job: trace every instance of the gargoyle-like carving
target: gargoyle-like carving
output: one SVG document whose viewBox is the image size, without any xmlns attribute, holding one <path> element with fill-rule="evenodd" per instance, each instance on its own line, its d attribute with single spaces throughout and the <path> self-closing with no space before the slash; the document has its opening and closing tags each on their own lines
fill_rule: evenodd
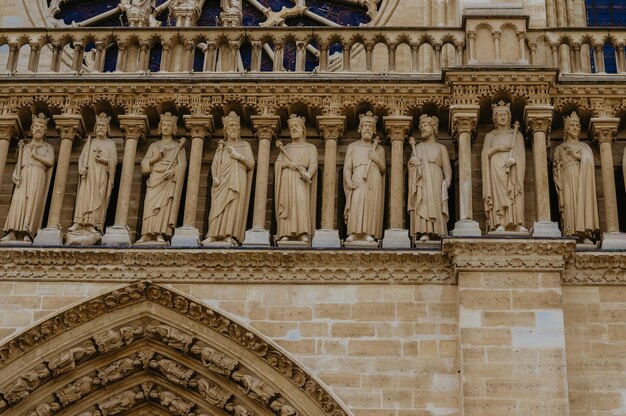
<svg viewBox="0 0 626 416">
<path fill-rule="evenodd" d="M 201 395 L 210 403 L 218 407 L 223 408 L 232 395 L 217 385 L 204 378 L 199 378 L 193 379 L 189 383 L 191 387 L 197 387 Z"/>
<path fill-rule="evenodd" d="M 194 375 L 194 371 L 181 365 L 174 361 L 169 359 L 161 359 L 159 360 L 154 360 L 150 361 L 149 366 L 151 368 L 157 370 L 161 373 L 168 379 L 173 382 L 180 385 L 187 386 L 191 377 Z"/>
<path fill-rule="evenodd" d="M 141 365 L 141 361 L 138 359 L 133 359 L 129 357 L 125 357 L 112 363 L 108 366 L 98 371 L 98 377 L 103 385 L 106 385 L 112 383 L 125 377 L 133 371 L 135 367 Z"/>
<path fill-rule="evenodd" d="M 14 404 L 25 398 L 41 384 L 43 380 L 51 374 L 45 364 L 40 364 L 32 370 L 27 372 L 10 383 L 0 390 L 0 392 L 9 404 Z"/>
<path fill-rule="evenodd" d="M 203 364 L 213 371 L 224 375 L 229 376 L 239 363 L 237 360 L 233 359 L 222 353 L 208 346 L 201 347 L 196 344 L 191 349 L 192 353 L 199 354 Z"/>
<path fill-rule="evenodd" d="M 83 376 L 74 382 L 69 384 L 59 391 L 55 393 L 61 404 L 64 407 L 77 401 L 90 392 L 94 385 L 100 385 L 100 379 L 88 376 Z"/>
<path fill-rule="evenodd" d="M 125 345 L 132 343 L 136 336 L 139 336 L 143 334 L 143 327 L 134 327 L 128 326 L 120 328 L 117 330 L 111 329 L 95 336 L 94 340 L 100 352 L 105 353 L 118 349 Z"/>
<path fill-rule="evenodd" d="M 138 401 L 144 399 L 144 394 L 141 392 L 136 392 L 132 390 L 127 390 L 117 395 L 113 396 L 98 404 L 98 407 L 102 416 L 112 416 L 117 415 L 132 408 Z"/>
<path fill-rule="evenodd" d="M 159 401 L 161 405 L 168 409 L 171 414 L 177 416 L 189 416 L 193 415 L 191 411 L 195 404 L 187 402 L 175 394 L 169 391 L 160 391 L 154 390 L 150 392 L 150 398 L 154 399 Z"/>
<path fill-rule="evenodd" d="M 79 361 L 85 357 L 88 357 L 96 353 L 96 349 L 91 341 L 87 341 L 82 346 L 71 348 L 48 361 L 48 367 L 52 372 L 52 374 L 56 376 L 71 370 L 75 368 L 78 361 Z"/>
<path fill-rule="evenodd" d="M 272 388 L 269 384 L 255 376 L 237 371 L 230 376 L 242 387 L 242 390 L 248 394 L 252 398 L 267 404 L 278 392 Z"/>
<path fill-rule="evenodd" d="M 190 347 L 193 342 L 193 337 L 190 335 L 168 325 L 161 324 L 156 321 L 146 327 L 146 331 L 151 334 L 157 335 L 159 337 L 169 346 L 173 348 L 178 349 L 186 353 L 188 352 Z"/>
</svg>

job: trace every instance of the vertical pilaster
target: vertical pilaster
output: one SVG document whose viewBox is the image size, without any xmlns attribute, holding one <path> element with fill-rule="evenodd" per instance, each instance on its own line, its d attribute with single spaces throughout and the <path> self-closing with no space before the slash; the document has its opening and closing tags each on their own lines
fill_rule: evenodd
<svg viewBox="0 0 626 416">
<path fill-rule="evenodd" d="M 532 142 L 534 169 L 534 175 L 536 207 L 536 220 L 533 227 L 532 235 L 535 237 L 557 237 L 561 235 L 557 222 L 551 221 L 550 213 L 550 198 L 548 182 L 547 149 L 549 145 L 549 137 L 552 121 L 553 107 L 548 105 L 525 106 L 524 117 L 527 131 L 530 135 Z"/>
<path fill-rule="evenodd" d="M 280 117 L 276 115 L 260 115 L 251 117 L 252 124 L 259 141 L 255 189 L 255 194 L 253 210 L 253 228 L 246 231 L 243 246 L 270 246 L 270 235 L 269 231 L 266 227 L 266 215 L 270 152 L 271 141 L 275 138 L 280 129 Z"/>
<path fill-rule="evenodd" d="M 575 245 L 574 239 L 498 240 L 469 239 L 444 239 L 443 250 L 453 262 L 458 279 L 459 299 L 459 324 L 461 395 L 463 416 L 480 416 L 509 414 L 530 415 L 539 413 L 554 416 L 569 416 L 568 386 L 562 298 L 561 276 L 567 260 L 573 256 Z"/>
<path fill-rule="evenodd" d="M 345 131 L 346 117 L 335 115 L 317 116 L 318 128 L 320 135 L 324 141 L 325 147 L 323 170 L 323 188 L 321 222 L 321 229 L 316 231 L 312 241 L 312 247 L 340 247 L 341 243 L 338 232 L 335 219 L 337 180 L 336 168 L 337 150 L 337 142 L 343 135 Z"/>
<path fill-rule="evenodd" d="M 22 135 L 22 129 L 21 124 L 17 115 L 4 115 L 0 117 L 0 189 L 5 168 L 8 151 L 11 140 Z"/>
<path fill-rule="evenodd" d="M 50 206 L 48 219 L 46 227 L 38 232 L 33 242 L 34 245 L 53 246 L 63 245 L 63 240 L 60 222 L 70 161 L 71 152 L 74 141 L 84 135 L 85 130 L 83 118 L 79 115 L 55 115 L 54 118 L 61 141 L 59 153 L 57 161 L 52 196 Z"/>
<path fill-rule="evenodd" d="M 390 228 L 385 231 L 382 244 L 384 248 L 409 248 L 411 244 L 407 229 L 404 228 L 404 212 L 405 208 L 404 187 L 404 155 L 403 148 L 404 140 L 410 132 L 412 127 L 412 116 L 398 116 L 385 116 L 383 119 L 385 129 L 389 136 L 391 144 L 390 210 L 390 215 L 389 222 Z"/>
<path fill-rule="evenodd" d="M 137 145 L 139 140 L 144 138 L 149 129 L 148 118 L 144 115 L 135 114 L 119 115 L 120 127 L 124 134 L 124 152 L 120 184 L 118 192 L 118 196 L 115 219 L 115 224 L 107 228 L 102 240 L 102 245 L 111 246 L 129 246 L 133 243 L 130 234 L 130 230 L 127 224 L 130 199 L 135 163 Z"/>
<path fill-rule="evenodd" d="M 480 107 L 477 105 L 453 105 L 450 110 L 450 129 L 457 144 L 458 163 L 459 175 L 459 217 L 451 234 L 455 236 L 480 236 L 481 232 L 479 224 L 473 218 L 473 209 L 471 141 L 476 132 Z"/>
<path fill-rule="evenodd" d="M 196 226 L 196 219 L 200 178 L 203 150 L 204 139 L 208 137 L 210 138 L 214 131 L 214 124 L 212 115 L 184 115 L 184 121 L 192 141 L 190 154 L 184 210 L 183 225 L 176 229 L 171 241 L 171 246 L 179 246 L 194 247 L 200 245 L 200 234 L 199 230 Z"/>
<path fill-rule="evenodd" d="M 606 231 L 603 235 L 601 247 L 604 249 L 622 249 L 626 248 L 626 234 L 619 232 L 619 228 L 614 170 L 612 150 L 612 145 L 615 140 L 620 120 L 619 118 L 592 118 L 590 122 L 590 136 L 598 143 L 600 150 L 602 178 Z"/>
</svg>

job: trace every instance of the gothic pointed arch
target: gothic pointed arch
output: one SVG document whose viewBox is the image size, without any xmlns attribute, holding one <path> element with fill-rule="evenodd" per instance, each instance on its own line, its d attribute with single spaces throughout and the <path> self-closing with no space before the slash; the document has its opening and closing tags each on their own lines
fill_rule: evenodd
<svg viewBox="0 0 626 416">
<path fill-rule="evenodd" d="M 344 416 L 350 414 L 322 384 L 278 347 L 258 334 L 218 312 L 172 289 L 146 282 L 140 282 L 87 300 L 40 322 L 0 346 L 0 415 L 57 416 L 169 415 L 186 416 Z"/>
</svg>

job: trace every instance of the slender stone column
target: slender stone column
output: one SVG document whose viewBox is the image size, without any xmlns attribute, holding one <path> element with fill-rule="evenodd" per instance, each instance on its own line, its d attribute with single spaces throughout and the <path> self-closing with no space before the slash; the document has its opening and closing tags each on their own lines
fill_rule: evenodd
<svg viewBox="0 0 626 416">
<path fill-rule="evenodd" d="M 199 230 L 196 226 L 196 218 L 201 168 L 203 152 L 203 145 L 205 137 L 211 137 L 214 131 L 214 124 L 212 115 L 184 115 L 184 121 L 192 141 L 189 162 L 189 168 L 188 172 L 183 223 L 182 227 L 176 229 L 171 241 L 171 246 L 184 246 L 191 247 L 200 245 L 200 234 Z"/>
<path fill-rule="evenodd" d="M 602 181 L 604 201 L 606 231 L 603 235 L 601 249 L 622 249 L 626 248 L 626 234 L 619 232 L 619 228 L 614 170 L 612 150 L 612 144 L 616 138 L 617 130 L 620 122 L 620 118 L 592 118 L 590 122 L 590 135 L 599 144 L 601 160 Z"/>
<path fill-rule="evenodd" d="M 384 248 L 410 248 L 411 242 L 409 237 L 408 230 L 404 228 L 404 211 L 406 206 L 404 195 L 404 155 L 403 148 L 404 140 L 411 131 L 412 125 L 412 116 L 386 116 L 383 119 L 385 129 L 388 133 L 391 145 L 390 210 L 390 228 L 385 231 L 382 244 Z"/>
<path fill-rule="evenodd" d="M 527 131 L 530 135 L 532 142 L 534 168 L 536 211 L 536 220 L 533 227 L 532 237 L 557 237 L 561 236 L 561 231 L 559 230 L 558 223 L 551 221 L 549 185 L 548 184 L 547 147 L 549 144 L 549 135 L 552 121 L 553 107 L 548 105 L 538 105 L 534 106 L 526 106 L 524 116 Z"/>
<path fill-rule="evenodd" d="M 477 105 L 453 105 L 450 111 L 450 128 L 453 137 L 457 143 L 457 148 L 459 172 L 459 220 L 456 222 L 451 234 L 455 236 L 480 236 L 481 232 L 479 224 L 473 218 L 472 168 L 471 147 L 472 136 L 475 134 L 478 121 L 480 107 Z"/>
<path fill-rule="evenodd" d="M 0 189 L 5 168 L 8 151 L 11 139 L 22 135 L 22 127 L 17 115 L 5 115 L 0 117 Z"/>
<path fill-rule="evenodd" d="M 335 221 L 336 198 L 337 182 L 336 166 L 337 150 L 337 142 L 343 135 L 345 131 L 346 117 L 337 115 L 317 116 L 318 130 L 325 144 L 325 148 L 323 170 L 323 189 L 322 202 L 321 229 L 316 231 L 312 241 L 312 247 L 340 247 L 341 243 Z"/>
<path fill-rule="evenodd" d="M 35 237 L 33 245 L 53 246 L 62 245 L 63 240 L 60 222 L 70 161 L 72 147 L 74 140 L 84 135 L 85 130 L 83 118 L 79 115 L 55 115 L 54 118 L 61 141 L 57 163 L 49 214 L 46 228 L 40 230 Z"/>
<path fill-rule="evenodd" d="M 139 140 L 145 137 L 149 129 L 148 119 L 146 115 L 133 114 L 119 116 L 121 130 L 124 132 L 124 152 L 120 184 L 118 192 L 118 196 L 115 219 L 115 224 L 107 229 L 102 241 L 102 245 L 111 246 L 129 246 L 133 243 L 130 234 L 130 230 L 127 224 L 129 206 L 135 162 L 137 145 Z"/>
<path fill-rule="evenodd" d="M 267 196 L 269 168 L 271 142 L 280 130 L 280 117 L 276 115 L 261 115 L 250 117 L 259 142 L 256 177 L 254 206 L 253 211 L 253 225 L 252 229 L 246 231 L 243 246 L 270 246 L 270 236 L 269 231 L 265 228 L 266 218 Z"/>
</svg>

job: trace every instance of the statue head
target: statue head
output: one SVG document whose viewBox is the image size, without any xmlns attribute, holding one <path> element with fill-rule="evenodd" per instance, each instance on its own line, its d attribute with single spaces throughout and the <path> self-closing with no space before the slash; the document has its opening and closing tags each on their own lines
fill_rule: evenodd
<svg viewBox="0 0 626 416">
<path fill-rule="evenodd" d="M 110 133 L 110 124 L 111 118 L 107 114 L 103 112 L 96 116 L 96 121 L 94 129 L 97 137 L 107 137 Z"/>
<path fill-rule="evenodd" d="M 240 129 L 241 131 L 240 123 L 240 118 L 233 110 L 226 116 L 222 117 L 223 127 L 224 131 L 224 135 L 227 139 L 231 138 L 238 139 L 240 138 Z"/>
<path fill-rule="evenodd" d="M 570 116 L 563 116 L 564 130 L 564 140 L 572 139 L 577 140 L 579 136 L 581 129 L 580 121 L 579 117 L 576 112 L 572 112 Z"/>
<path fill-rule="evenodd" d="M 173 115 L 169 112 L 160 115 L 160 121 L 158 127 L 158 133 L 164 135 L 171 136 L 176 132 L 177 126 L 178 116 Z"/>
<path fill-rule="evenodd" d="M 492 105 L 492 119 L 494 124 L 501 127 L 506 126 L 510 126 L 511 122 L 511 116 L 510 103 L 506 103 L 501 100 L 497 103 Z"/>
<path fill-rule="evenodd" d="M 32 121 L 31 130 L 33 139 L 43 139 L 45 136 L 47 131 L 49 119 L 42 113 L 36 116 L 32 115 Z"/>
<path fill-rule="evenodd" d="M 425 139 L 431 136 L 431 133 L 436 139 L 438 135 L 438 129 L 439 121 L 438 117 L 434 116 L 429 116 L 426 114 L 422 114 L 419 119 L 419 127 L 422 138 Z"/>
<path fill-rule="evenodd" d="M 361 138 L 367 141 L 371 141 L 376 133 L 376 125 L 378 117 L 374 115 L 371 111 L 367 111 L 367 113 L 359 115 L 359 124 L 358 131 L 361 135 Z"/>
<path fill-rule="evenodd" d="M 305 118 L 295 114 L 291 114 L 288 120 L 288 125 L 290 133 L 292 140 L 301 139 L 305 140 L 306 136 Z"/>
</svg>

